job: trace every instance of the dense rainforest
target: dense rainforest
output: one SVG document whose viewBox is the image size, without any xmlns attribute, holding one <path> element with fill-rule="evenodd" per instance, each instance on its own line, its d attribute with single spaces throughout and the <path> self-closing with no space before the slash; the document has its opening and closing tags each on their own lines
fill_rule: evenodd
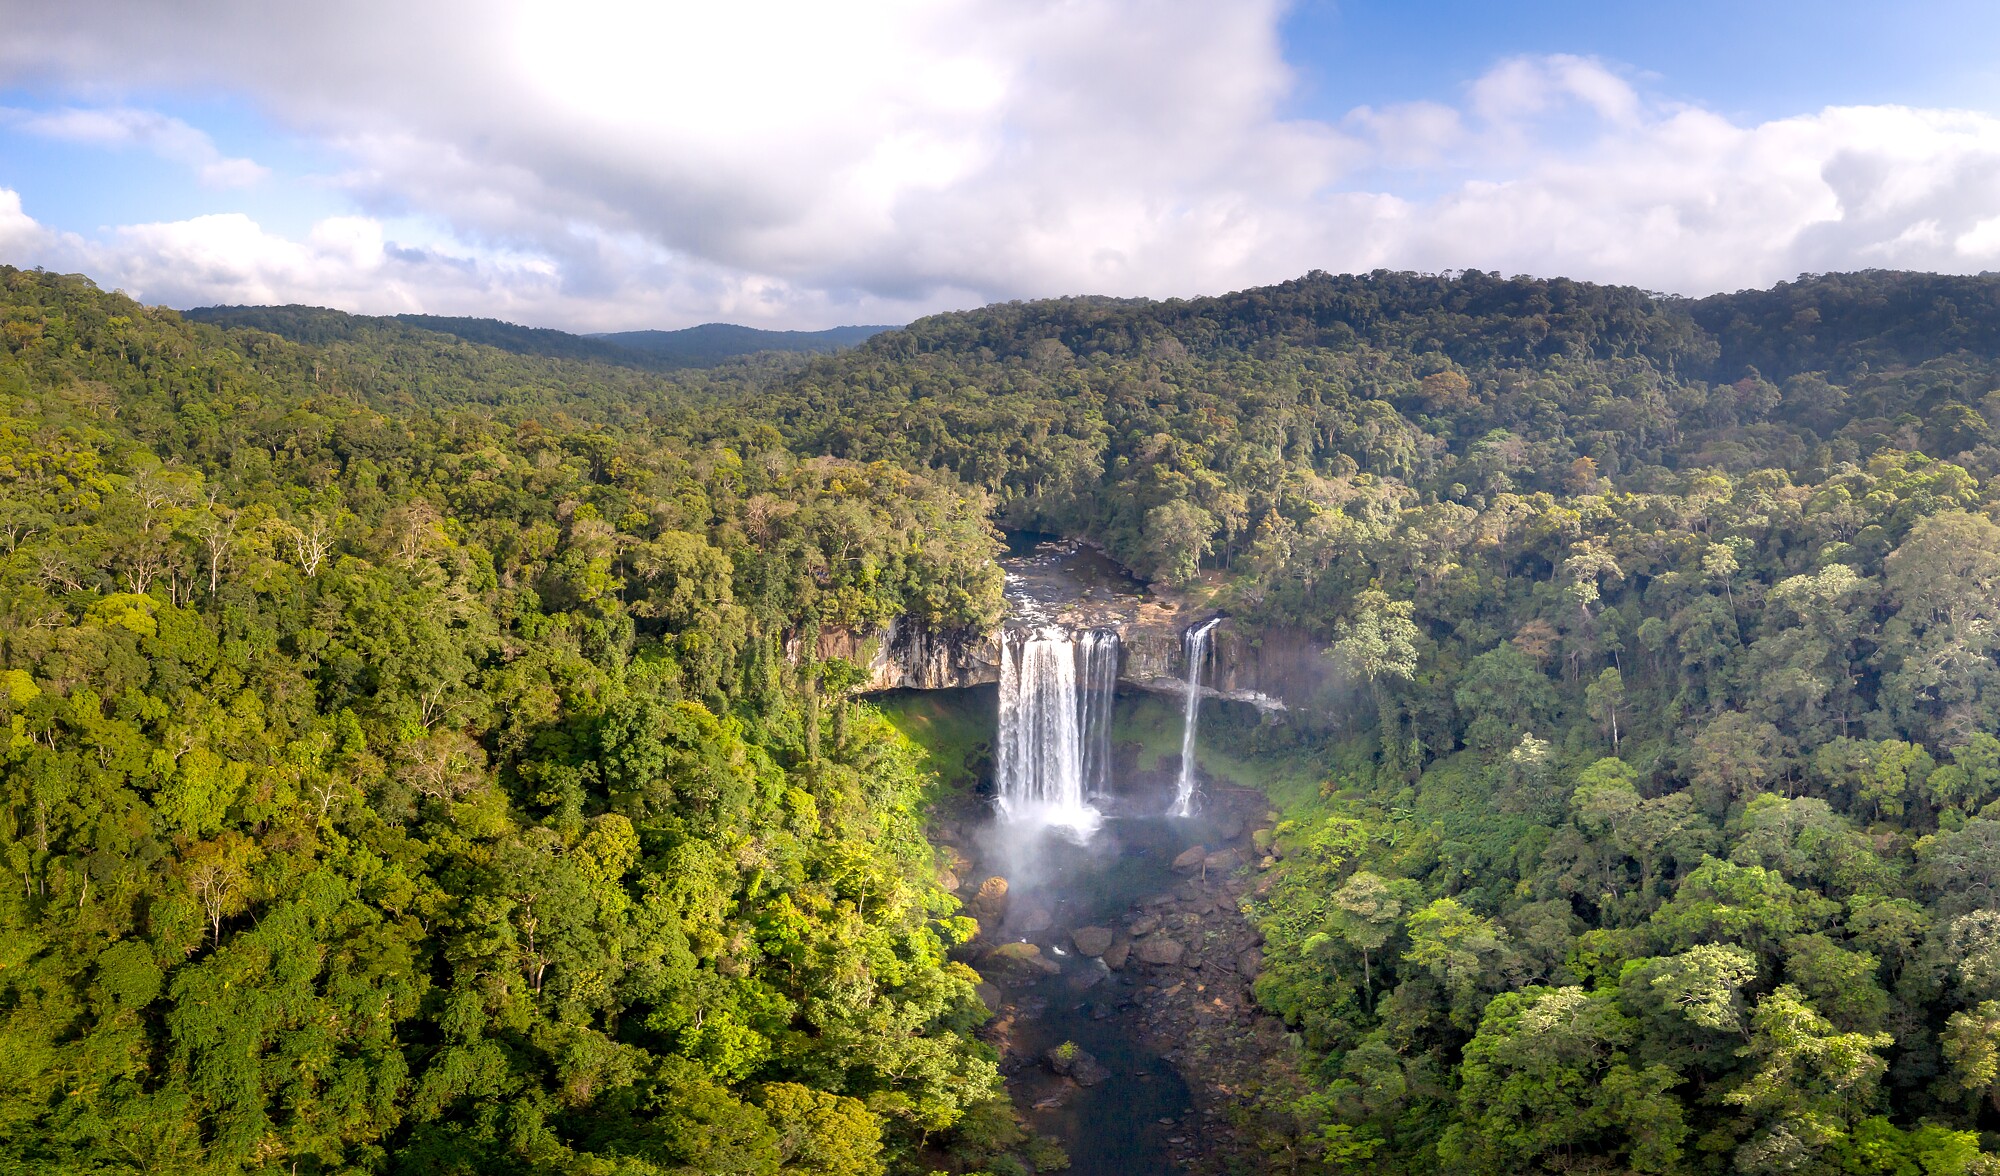
<svg viewBox="0 0 2000 1176">
<path fill-rule="evenodd" d="M 1204 726 L 1283 810 L 1272 866 L 1245 911 L 1265 935 L 1258 998 L 1292 1027 L 1308 1095 L 1244 1093 L 1243 1119 L 1276 1171 L 1954 1174 L 2000 1171 L 2000 314 L 2000 279 L 1859 272 L 1701 300 L 1488 274 L 1325 276 L 1187 302 L 1065 298 L 931 317 L 832 357 L 755 359 L 671 375 L 494 349 L 408 324 L 295 311 L 224 329 L 137 305 L 74 278 L 0 268 L 0 719 L 9 725 L 0 831 L 0 1159 L 21 1171 L 746 1172 L 1014 1171 L 1061 1162 L 1012 1127 L 990 1054 L 967 1035 L 987 1015 L 951 948 L 967 931 L 923 841 L 921 753 L 850 692 L 855 667 L 816 658 L 815 632 L 903 618 L 941 631 L 985 628 L 1001 611 L 995 527 L 1076 534 L 1280 641 L 1299 633 L 1328 649 L 1338 684 L 1280 720 Z"/>
<path fill-rule="evenodd" d="M 769 431 L 731 447 L 691 441 L 648 417 L 668 392 L 686 404 L 702 394 L 385 328 L 316 348 L 194 325 L 67 278 L 3 269 L 5 360 L 0 362 L 0 727 L 7 731 L 0 845 L 12 883 L 0 889 L 0 1166 L 16 1172 L 875 1173 L 941 1145 L 969 1163 L 1019 1143 L 989 1054 L 964 1032 L 988 1015 L 949 949 L 964 933 L 915 815 L 926 784 L 909 746 L 846 697 L 843 667 L 785 655 L 812 627 L 912 615 L 937 625 L 990 623 L 1000 603 L 981 497 L 889 466 L 792 456 Z"/>
</svg>

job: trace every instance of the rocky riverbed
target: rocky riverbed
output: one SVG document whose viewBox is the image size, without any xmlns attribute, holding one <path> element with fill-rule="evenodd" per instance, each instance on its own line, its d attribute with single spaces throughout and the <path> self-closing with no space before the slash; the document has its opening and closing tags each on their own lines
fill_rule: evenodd
<svg viewBox="0 0 2000 1176">
<path fill-rule="evenodd" d="M 939 822 L 934 832 L 947 851 L 968 914 L 980 922 L 980 935 L 961 951 L 986 980 L 980 991 L 996 1014 L 982 1034 L 997 1050 L 1023 1121 L 1066 1146 L 1077 1174 L 1171 1170 L 1212 1173 L 1272 1170 L 1267 1148 L 1284 1145 L 1286 1122 L 1272 1110 L 1296 1093 L 1296 1062 L 1281 1022 L 1257 1010 L 1251 990 L 1260 964 L 1259 938 L 1241 908 L 1265 875 L 1273 812 L 1250 790 L 1221 790 L 1195 820 L 1157 817 L 1168 780 L 1141 780 L 1126 801 L 1108 801 L 1110 819 L 1089 845 L 1077 845 L 1056 836 L 1024 841 L 1022 831 L 985 823 Z"/>
</svg>

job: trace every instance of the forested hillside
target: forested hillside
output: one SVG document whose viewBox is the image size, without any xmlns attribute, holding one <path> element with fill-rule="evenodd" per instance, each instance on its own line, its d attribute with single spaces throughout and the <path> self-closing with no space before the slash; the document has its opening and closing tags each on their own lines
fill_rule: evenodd
<svg viewBox="0 0 2000 1176">
<path fill-rule="evenodd" d="M 1331 643 L 1348 685 L 1284 727 L 1240 731 L 1234 749 L 1291 800 L 1274 881 L 1251 909 L 1268 938 L 1259 995 L 1301 1033 L 1321 1095 L 1256 1118 L 1278 1164 L 1315 1159 L 1364 1171 L 1956 1172 L 1993 1170 L 1978 1135 L 2000 1126 L 2000 827 L 2000 436 L 2000 280 L 1877 273 L 1832 276 L 1692 303 L 1621 289 L 1470 274 L 1308 278 L 1225 298 L 1163 303 L 1068 298 L 928 319 L 812 369 L 782 392 L 774 411 L 800 448 L 946 471 L 991 494 L 1005 523 L 1095 536 L 1136 567 L 1168 581 L 1199 582 L 1241 620 L 1308 631 Z"/>
<path fill-rule="evenodd" d="M 451 346 L 452 339 L 514 354 L 660 372 L 709 368 L 748 358 L 766 368 L 786 355 L 827 353 L 855 345 L 889 328 L 861 326 L 814 331 L 773 331 L 716 322 L 677 330 L 642 330 L 583 336 L 546 328 L 531 328 L 491 318 L 413 314 L 362 316 L 316 307 L 290 306 L 208 306 L 185 311 L 186 319 L 227 328 L 251 328 L 310 345 L 388 337 L 428 339 L 432 346 Z"/>
<path fill-rule="evenodd" d="M 1342 685 L 1280 723 L 1203 726 L 1285 809 L 1275 865 L 1248 911 L 1267 937 L 1259 997 L 1294 1027 L 1314 1093 L 1242 1106 L 1277 1171 L 1990 1173 L 2000 1141 L 2000 280 L 1863 272 L 1692 302 L 1625 289 L 1479 274 L 1330 276 L 1184 303 L 1072 298 L 932 317 L 831 358 L 674 377 L 531 356 L 338 315 L 294 338 L 193 324 L 63 277 L 0 269 L 1 668 L 8 728 L 0 843 L 16 882 L 0 902 L 0 1155 L 21 1171 L 827 1172 L 1020 1170 L 990 1056 L 964 1036 L 986 1014 L 947 948 L 964 932 L 920 834 L 917 752 L 847 692 L 852 667 L 809 660 L 815 628 L 909 617 L 939 629 L 990 625 L 1000 608 L 994 525 L 1090 536 L 1145 575 L 1190 587 L 1250 628 L 1305 632 L 1333 651 Z"/>
<path fill-rule="evenodd" d="M 472 347 L 382 334 L 308 350 L 256 331 L 223 334 L 62 277 L 0 268 L 0 541 L 0 722 L 7 734 L 0 845 L 13 884 L 0 888 L 0 1169 L 23 1172 L 880 1172 L 940 1143 L 970 1162 L 1017 1143 L 989 1054 L 963 1034 L 986 1016 L 967 969 L 944 954 L 963 932 L 913 812 L 925 785 L 908 744 L 844 697 L 842 667 L 786 659 L 783 645 L 816 627 L 913 613 L 935 624 L 988 623 L 999 605 L 980 498 L 892 468 L 792 456 L 767 432 L 728 449 L 678 438 L 647 415 L 682 390 Z"/>
</svg>

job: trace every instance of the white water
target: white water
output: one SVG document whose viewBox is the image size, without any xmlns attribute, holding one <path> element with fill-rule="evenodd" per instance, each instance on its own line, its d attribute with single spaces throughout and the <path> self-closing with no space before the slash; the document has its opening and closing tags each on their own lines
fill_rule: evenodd
<svg viewBox="0 0 2000 1176">
<path fill-rule="evenodd" d="M 1092 800 L 1108 795 L 1111 790 L 1111 729 L 1121 646 L 1119 634 L 1113 629 L 1095 629 L 1083 634 L 1077 643 L 1083 758 L 1084 796 Z"/>
<path fill-rule="evenodd" d="M 1197 731 L 1201 693 L 1201 677 L 1206 665 L 1210 633 L 1223 619 L 1217 616 L 1184 632 L 1183 639 L 1187 670 L 1185 684 L 1184 727 L 1176 797 L 1167 815 L 1177 817 L 1195 816 L 1199 799 L 1196 763 Z"/>
<path fill-rule="evenodd" d="M 1115 683 L 1119 640 L 1114 632 L 1094 630 L 1079 636 L 1054 625 L 1005 635 L 1002 641 L 996 764 L 1001 810 L 1009 820 L 1061 826 L 1086 837 L 1102 820 L 1088 799 L 1108 786 L 1111 693 Z"/>
</svg>

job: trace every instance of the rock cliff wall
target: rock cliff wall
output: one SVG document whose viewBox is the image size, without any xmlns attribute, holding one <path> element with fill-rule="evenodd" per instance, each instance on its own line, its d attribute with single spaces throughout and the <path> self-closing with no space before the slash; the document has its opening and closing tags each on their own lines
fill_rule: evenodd
<svg viewBox="0 0 2000 1176">
<path fill-rule="evenodd" d="M 839 657 L 865 668 L 869 674 L 860 691 L 957 689 L 998 682 L 1002 631 L 941 633 L 901 621 L 880 632 L 861 634 L 841 629 L 823 630 L 817 651 L 821 658 Z M 1211 660 L 1203 679 L 1205 693 L 1274 710 L 1307 706 L 1338 677 L 1332 658 L 1304 634 L 1283 630 L 1255 630 L 1226 620 L 1212 636 Z M 1120 681 L 1129 686 L 1179 695 L 1187 676 L 1182 632 L 1209 613 L 1160 603 L 1129 617 L 1094 618 L 1103 626 L 1119 631 L 1121 647 Z"/>
<path fill-rule="evenodd" d="M 820 658 L 842 658 L 868 671 L 860 691 L 952 689 L 998 683 L 1003 636 L 1009 627 L 1060 626 L 1069 630 L 1112 629 L 1119 634 L 1121 647 L 1120 682 L 1134 687 L 1181 695 L 1187 675 L 1183 635 L 1189 627 L 1216 615 L 1213 609 L 1177 592 L 1142 585 L 1089 545 L 1073 541 L 1040 545 L 1034 554 L 1004 559 L 1014 617 L 994 631 L 937 631 L 905 619 L 876 632 L 822 629 L 816 651 Z M 1328 653 L 1303 633 L 1290 630 L 1256 630 L 1227 619 L 1213 634 L 1202 686 L 1206 695 L 1244 701 L 1268 710 L 1307 706 L 1339 677 Z"/>
<path fill-rule="evenodd" d="M 868 678 L 858 689 L 865 693 L 899 689 L 942 690 L 996 683 L 999 677 L 1000 632 L 939 632 L 906 620 L 898 620 L 879 632 L 860 633 L 840 628 L 822 629 L 818 645 L 819 658 L 842 658 L 868 670 Z"/>
</svg>

